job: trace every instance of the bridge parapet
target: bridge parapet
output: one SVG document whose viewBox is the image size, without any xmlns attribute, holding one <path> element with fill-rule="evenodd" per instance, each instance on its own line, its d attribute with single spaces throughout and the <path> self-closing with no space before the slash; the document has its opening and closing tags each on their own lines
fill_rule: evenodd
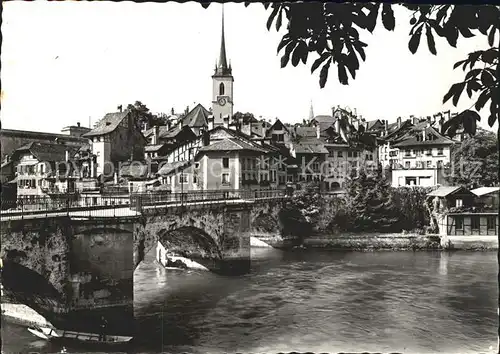
<svg viewBox="0 0 500 354">
<path fill-rule="evenodd" d="M 193 191 L 185 193 L 169 193 L 161 192 L 134 194 L 126 196 L 120 196 L 78 197 L 73 194 L 59 195 L 54 199 L 46 197 L 33 197 L 29 200 L 22 199 L 17 202 L 7 201 L 1 201 L 0 219 L 5 220 L 12 220 L 30 218 L 71 216 L 76 217 L 120 217 L 137 215 L 147 208 L 159 209 L 184 207 L 185 208 L 198 208 L 202 206 L 218 206 L 222 204 L 231 204 L 249 202 L 259 202 L 273 200 L 281 200 L 290 196 L 283 190 L 269 189 L 271 190 L 225 190 Z"/>
</svg>

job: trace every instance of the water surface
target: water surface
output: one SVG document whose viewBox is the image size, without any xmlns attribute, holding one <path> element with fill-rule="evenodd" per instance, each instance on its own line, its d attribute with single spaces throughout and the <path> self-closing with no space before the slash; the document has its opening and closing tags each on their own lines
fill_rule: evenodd
<svg viewBox="0 0 500 354">
<path fill-rule="evenodd" d="M 166 270 L 156 264 L 150 257 L 138 267 L 135 273 L 135 307 L 138 329 L 137 342 L 133 352 L 178 352 L 205 353 L 236 352 L 270 353 L 295 351 L 328 352 L 352 352 L 457 353 L 493 352 L 497 345 L 498 318 L 496 314 L 498 293 L 496 252 L 375 252 L 371 253 L 307 251 L 287 252 L 271 249 L 252 249 L 252 272 L 246 276 L 226 277 L 204 272 Z M 35 339 L 23 327 L 2 323 L 3 349 L 5 353 L 54 352 L 61 348 Z M 67 348 L 68 352 L 82 352 L 82 348 Z"/>
</svg>

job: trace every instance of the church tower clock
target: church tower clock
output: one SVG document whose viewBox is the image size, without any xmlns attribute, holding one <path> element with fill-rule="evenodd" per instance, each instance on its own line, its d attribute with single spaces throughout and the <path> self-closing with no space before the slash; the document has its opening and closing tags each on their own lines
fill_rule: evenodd
<svg viewBox="0 0 500 354">
<path fill-rule="evenodd" d="M 221 45 L 219 59 L 216 63 L 214 76 L 212 76 L 213 82 L 212 109 L 212 113 L 214 117 L 214 125 L 220 125 L 224 124 L 224 120 L 227 119 L 231 122 L 233 114 L 233 85 L 234 79 L 232 75 L 232 70 L 230 62 L 228 66 L 226 55 L 224 29 L 224 13 L 222 13 L 222 24 Z"/>
</svg>

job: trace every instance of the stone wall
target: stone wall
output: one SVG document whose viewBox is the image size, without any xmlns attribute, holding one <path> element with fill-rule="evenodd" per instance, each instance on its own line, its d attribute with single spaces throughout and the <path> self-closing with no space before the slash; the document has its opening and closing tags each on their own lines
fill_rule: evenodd
<svg viewBox="0 0 500 354">
<path fill-rule="evenodd" d="M 70 245 L 72 232 L 71 220 L 67 216 L 47 219 L 35 219 L 4 221 L 1 222 L 1 237 L 2 241 L 0 255 L 3 260 L 7 263 L 11 262 L 22 266 L 42 276 L 59 294 L 63 300 L 67 299 L 70 273 L 69 262 Z"/>
<path fill-rule="evenodd" d="M 100 315 L 113 312 L 108 321 L 108 329 L 116 333 L 131 333 L 133 329 L 133 311 L 129 310 L 133 304 L 133 256 L 134 218 L 82 220 L 72 220 L 67 217 L 2 221 L 1 226 L 2 245 L 0 254 L 4 262 L 2 278 L 5 293 L 13 303 L 24 303 L 44 316 L 55 325 L 63 328 L 87 331 L 96 331 L 99 327 Z"/>
</svg>

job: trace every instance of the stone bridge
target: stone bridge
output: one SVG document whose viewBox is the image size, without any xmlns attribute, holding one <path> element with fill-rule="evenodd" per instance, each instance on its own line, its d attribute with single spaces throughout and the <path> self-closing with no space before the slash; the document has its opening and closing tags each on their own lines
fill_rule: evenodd
<svg viewBox="0 0 500 354">
<path fill-rule="evenodd" d="M 57 327 L 61 328 L 95 332 L 99 326 L 100 317 L 104 315 L 108 321 L 108 332 L 118 334 L 133 334 L 133 273 L 138 264 L 144 259 L 144 255 L 160 241 L 169 249 L 203 261 L 213 271 L 228 273 L 248 272 L 250 265 L 250 235 L 255 232 L 279 235 L 279 213 L 283 198 L 247 201 L 243 200 L 227 203 L 189 203 L 179 206 L 159 205 L 142 207 L 138 213 L 114 213 L 114 217 L 97 216 L 87 217 L 70 212 L 65 215 L 57 213 L 43 217 L 2 218 L 1 224 L 1 257 L 3 261 L 2 280 L 4 295 L 2 302 L 22 303 L 28 305 Z"/>
</svg>

